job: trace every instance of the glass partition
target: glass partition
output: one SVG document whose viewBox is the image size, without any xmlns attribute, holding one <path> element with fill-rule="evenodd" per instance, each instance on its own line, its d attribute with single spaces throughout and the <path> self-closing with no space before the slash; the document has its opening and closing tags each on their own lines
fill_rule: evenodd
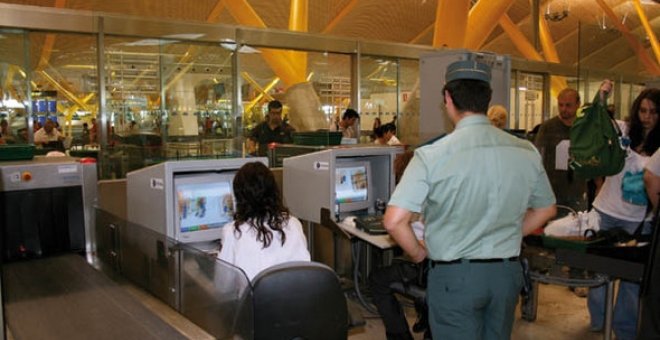
<svg viewBox="0 0 660 340">
<path fill-rule="evenodd" d="M 101 166 L 101 178 L 122 178 L 128 172 L 158 162 L 162 159 L 161 75 L 160 60 L 168 57 L 160 55 L 160 40 L 129 37 L 105 36 L 104 41 L 104 57 L 106 80 L 106 122 L 107 146 L 103 148 L 100 160 Z M 92 142 L 100 143 L 101 122 L 94 122 L 95 137 Z"/>
<path fill-rule="evenodd" d="M 142 226 L 124 220 L 102 209 L 96 209 L 96 254 L 102 265 L 117 272 L 170 306 L 217 339 L 252 339 L 253 316 L 251 287 L 248 279 L 242 270 L 228 263 L 218 260 L 213 249 L 201 250 L 190 245 L 178 243 L 174 240 Z"/>
<path fill-rule="evenodd" d="M 27 86 L 28 82 L 24 55 L 25 55 L 27 43 L 26 39 L 26 34 L 20 30 L 16 30 L 0 29 L 0 133 L 2 136 L 2 142 L 10 144 L 15 143 L 28 143 L 27 120 L 29 109 L 29 104 Z"/>
<path fill-rule="evenodd" d="M 512 72 L 512 87 L 510 111 L 507 128 L 530 131 L 537 125 L 542 123 L 544 119 L 543 104 L 545 99 L 544 75 L 535 73 L 525 72 Z"/>
<path fill-rule="evenodd" d="M 243 133 L 247 138 L 257 126 L 267 120 L 267 103 L 273 100 L 279 100 L 284 105 L 282 119 L 293 127 L 298 132 L 307 132 L 331 129 L 345 109 L 351 107 L 351 59 L 350 55 L 336 53 L 257 48 L 244 46 L 239 49 L 240 74 L 243 111 Z M 330 145 L 334 143 L 327 134 L 300 136 L 300 138 L 309 137 L 307 141 L 314 145 Z M 246 154 L 256 154 L 258 145 L 246 143 Z M 293 142 L 297 143 L 298 138 L 294 136 Z M 257 153 L 264 155 L 263 149 Z"/>
<path fill-rule="evenodd" d="M 374 127 L 388 123 L 397 123 L 399 107 L 398 103 L 399 63 L 398 59 L 379 56 L 362 56 L 360 59 L 360 80 L 361 84 L 360 95 L 361 130 L 363 134 L 362 142 L 369 142 L 373 143 L 375 139 L 374 131 Z"/>
<path fill-rule="evenodd" d="M 375 127 L 390 123 L 396 124 L 396 137 L 404 144 L 413 145 L 419 144 L 419 64 L 418 60 L 395 58 L 380 56 L 361 56 L 360 61 L 360 86 L 361 142 L 366 143 L 376 143 Z"/>
<path fill-rule="evenodd" d="M 397 135 L 403 144 L 410 145 L 417 145 L 421 143 L 419 139 L 420 92 L 419 91 L 419 61 L 410 59 L 399 59 L 399 101 L 397 125 Z"/>
<path fill-rule="evenodd" d="M 65 137 L 63 144 L 65 148 L 80 147 L 88 143 L 91 119 L 97 115 L 98 107 L 97 61 L 96 36 L 88 34 L 50 33 L 44 32 L 31 32 L 29 36 L 30 44 L 28 60 L 31 74 L 30 82 L 33 130 L 35 133 L 44 126 L 47 120 L 53 121 L 57 130 Z M 43 144 L 44 149 L 49 149 L 53 144 Z M 43 146 L 37 143 L 37 147 Z"/>
<path fill-rule="evenodd" d="M 185 156 L 231 156 L 240 156 L 240 150 L 234 150 L 234 140 L 237 136 L 235 122 L 232 112 L 231 95 L 233 90 L 232 67 L 233 48 L 220 45 L 204 45 L 170 41 L 172 42 L 160 45 L 161 51 L 162 86 L 165 97 L 165 116 L 163 120 L 163 136 L 167 136 L 164 148 L 165 158 L 171 158 Z"/>
<path fill-rule="evenodd" d="M 184 316 L 198 325 L 218 339 L 249 339 L 253 337 L 253 310 L 251 286 L 244 272 L 240 269 L 230 264 L 217 259 L 214 253 L 209 254 L 187 245 L 181 245 L 179 251 L 181 264 L 180 275 L 181 286 L 180 291 L 181 306 L 180 311 Z"/>
<path fill-rule="evenodd" d="M 126 172 L 165 160 L 198 157 L 235 157 L 241 155 L 241 149 L 237 150 L 235 140 L 240 136 L 236 127 L 237 121 L 233 113 L 232 101 L 233 85 L 233 48 L 200 43 L 186 43 L 175 40 L 161 39 L 147 39 L 110 36 L 105 38 L 105 59 L 108 88 L 106 106 L 109 127 L 108 152 L 104 153 L 104 177 L 123 177 Z"/>
</svg>

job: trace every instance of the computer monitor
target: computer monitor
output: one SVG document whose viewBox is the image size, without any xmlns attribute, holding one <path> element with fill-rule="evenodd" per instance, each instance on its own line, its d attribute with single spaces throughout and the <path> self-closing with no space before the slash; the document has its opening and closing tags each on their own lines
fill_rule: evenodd
<svg viewBox="0 0 660 340">
<path fill-rule="evenodd" d="M 219 239 L 221 234 L 220 230 L 225 224 L 233 219 L 234 203 L 232 184 L 235 172 L 193 174 L 179 175 L 174 178 L 175 230 L 177 241 L 188 243 L 210 241 Z"/>
<path fill-rule="evenodd" d="M 371 171 L 371 167 L 369 161 L 348 159 L 337 159 L 335 167 L 335 202 L 338 212 L 349 212 L 365 210 L 365 212 L 373 209 L 373 191 Z"/>
</svg>

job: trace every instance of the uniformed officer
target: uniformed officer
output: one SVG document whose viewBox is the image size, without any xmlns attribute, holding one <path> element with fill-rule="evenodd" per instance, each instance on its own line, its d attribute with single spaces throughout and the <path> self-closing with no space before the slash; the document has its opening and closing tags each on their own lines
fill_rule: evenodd
<svg viewBox="0 0 660 340">
<path fill-rule="evenodd" d="M 431 327 L 433 335 L 443 339 L 510 339 L 516 302 L 523 282 L 521 268 L 518 260 L 522 236 L 541 226 L 556 213 L 555 199 L 539 154 L 531 143 L 513 136 L 491 125 L 486 115 L 492 92 L 490 85 L 490 66 L 474 61 L 459 61 L 448 65 L 443 92 L 447 114 L 456 127 L 452 133 L 434 143 L 418 148 L 389 202 L 384 219 L 385 228 L 414 261 L 421 262 L 428 255 L 430 262 L 427 290 Z M 425 215 L 425 247 L 417 241 L 408 223 L 413 212 Z"/>
</svg>

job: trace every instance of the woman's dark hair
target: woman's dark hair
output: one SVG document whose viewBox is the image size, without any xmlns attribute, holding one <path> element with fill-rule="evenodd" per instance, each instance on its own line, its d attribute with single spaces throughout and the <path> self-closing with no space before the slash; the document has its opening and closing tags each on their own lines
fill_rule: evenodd
<svg viewBox="0 0 660 340">
<path fill-rule="evenodd" d="M 357 111 L 349 108 L 345 110 L 342 116 L 342 120 L 354 118 L 359 119 L 360 117 Z"/>
<path fill-rule="evenodd" d="M 382 138 L 384 134 L 383 126 L 381 124 L 381 126 L 374 129 L 373 133 L 375 138 Z"/>
<path fill-rule="evenodd" d="M 464 79 L 459 79 L 448 82 L 444 87 L 442 92 L 448 91 L 453 101 L 455 107 L 460 112 L 470 111 L 476 113 L 481 113 L 486 114 L 492 95 L 492 90 L 489 83 L 480 80 Z"/>
<path fill-rule="evenodd" d="M 381 127 L 382 134 L 389 132 L 396 133 L 396 126 L 395 124 L 390 122 L 383 125 Z"/>
<path fill-rule="evenodd" d="M 242 166 L 236 174 L 233 181 L 233 187 L 236 204 L 236 211 L 234 215 L 234 231 L 241 235 L 240 225 L 246 223 L 257 231 L 257 240 L 263 243 L 263 248 L 269 247 L 273 238 L 273 231 L 280 233 L 282 245 L 285 241 L 285 234 L 282 228 L 289 217 L 289 212 L 282 202 L 279 189 L 272 173 L 262 162 L 251 162 Z"/>
<path fill-rule="evenodd" d="M 631 148 L 634 150 L 641 146 L 641 151 L 650 156 L 657 150 L 660 145 L 660 123 L 657 123 L 653 128 L 645 137 L 644 135 L 643 126 L 639 117 L 642 100 L 647 99 L 655 105 L 656 110 L 655 115 L 660 114 L 657 109 L 660 109 L 660 89 L 656 88 L 650 88 L 642 91 L 633 103 L 630 116 L 630 121 L 629 136 L 631 140 Z"/>
</svg>

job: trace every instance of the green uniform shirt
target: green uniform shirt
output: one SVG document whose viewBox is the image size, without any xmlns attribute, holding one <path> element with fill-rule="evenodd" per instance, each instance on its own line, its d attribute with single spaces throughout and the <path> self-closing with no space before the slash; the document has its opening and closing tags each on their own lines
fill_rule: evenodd
<svg viewBox="0 0 660 340">
<path fill-rule="evenodd" d="M 556 202 L 539 154 L 530 142 L 515 137 L 491 125 L 487 117 L 479 113 L 463 118 L 452 133 L 432 144 L 418 148 L 388 204 L 416 212 L 422 212 L 425 219 L 425 240 L 430 259 L 436 260 L 506 258 L 519 255 L 522 235 L 522 220 L 528 208 L 545 208 Z"/>
</svg>

